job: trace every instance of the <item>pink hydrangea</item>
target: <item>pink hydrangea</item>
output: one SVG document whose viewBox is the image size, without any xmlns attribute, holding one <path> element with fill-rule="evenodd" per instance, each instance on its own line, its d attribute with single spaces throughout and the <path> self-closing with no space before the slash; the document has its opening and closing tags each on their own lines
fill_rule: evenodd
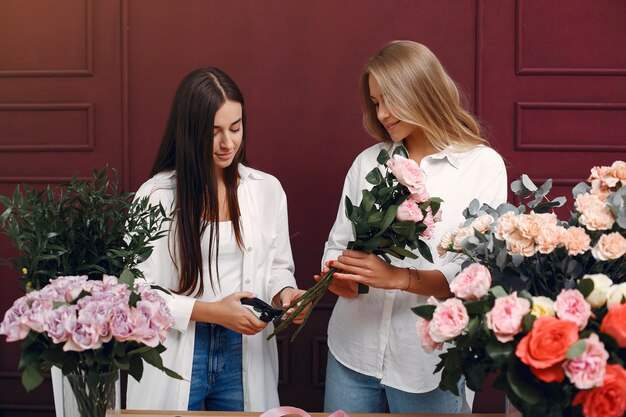
<svg viewBox="0 0 626 417">
<path fill-rule="evenodd" d="M 585 350 L 582 355 L 570 360 L 565 361 L 563 367 L 565 374 L 576 387 L 580 389 L 589 389 L 602 385 L 609 355 L 596 333 L 592 333 L 587 339 L 583 339 L 586 346 Z"/>
<path fill-rule="evenodd" d="M 495 300 L 494 307 L 486 314 L 487 324 L 488 328 L 492 330 L 499 341 L 504 343 L 512 341 L 515 335 L 522 331 L 522 325 L 523 317 L 530 313 L 530 302 L 524 298 L 518 298 L 516 292 L 504 297 L 500 297 Z"/>
<path fill-rule="evenodd" d="M 452 282 L 450 285 L 451 292 L 455 294 L 456 297 L 466 300 L 477 300 L 487 294 L 488 291 L 491 285 L 492 279 L 488 268 L 478 263 L 473 263 L 461 271 Z"/>
<path fill-rule="evenodd" d="M 576 324 L 580 330 L 585 328 L 591 315 L 591 306 L 585 299 L 582 293 L 575 289 L 563 289 L 556 299 L 555 304 L 555 310 L 558 318 L 572 322 Z"/>
</svg>

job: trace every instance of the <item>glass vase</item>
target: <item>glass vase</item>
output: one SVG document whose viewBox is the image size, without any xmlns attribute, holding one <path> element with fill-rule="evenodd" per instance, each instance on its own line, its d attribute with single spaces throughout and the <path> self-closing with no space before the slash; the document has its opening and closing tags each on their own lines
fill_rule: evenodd
<svg viewBox="0 0 626 417">
<path fill-rule="evenodd" d="M 63 401 L 64 417 L 105 417 L 108 410 L 119 410 L 119 404 L 117 404 L 116 382 L 119 380 L 119 370 L 109 371 L 111 372 L 97 373 L 82 371 L 75 373 L 64 375 L 70 390 L 64 389 Z"/>
</svg>

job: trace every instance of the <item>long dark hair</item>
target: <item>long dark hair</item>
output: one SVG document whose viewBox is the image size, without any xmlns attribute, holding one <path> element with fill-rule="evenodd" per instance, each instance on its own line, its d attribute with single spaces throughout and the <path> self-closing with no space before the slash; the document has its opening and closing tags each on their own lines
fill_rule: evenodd
<svg viewBox="0 0 626 417">
<path fill-rule="evenodd" d="M 245 112 L 243 95 L 233 80 L 218 68 L 207 67 L 193 71 L 182 80 L 176 91 L 167 125 L 151 173 L 151 177 L 162 171 L 176 170 L 176 215 L 177 225 L 174 232 L 177 244 L 173 258 L 180 275 L 179 284 L 175 292 L 179 294 L 190 295 L 195 292 L 199 297 L 204 293 L 201 242 L 204 232 L 209 229 L 209 273 L 211 288 L 215 288 L 212 270 L 212 253 L 219 254 L 219 211 L 217 185 L 213 159 L 213 139 L 215 114 L 227 100 L 241 103 L 243 136 L 240 147 L 231 164 L 223 170 L 229 214 L 236 240 L 241 249 L 243 245 L 241 228 L 239 222 L 239 206 L 237 198 L 238 164 L 245 163 Z"/>
</svg>

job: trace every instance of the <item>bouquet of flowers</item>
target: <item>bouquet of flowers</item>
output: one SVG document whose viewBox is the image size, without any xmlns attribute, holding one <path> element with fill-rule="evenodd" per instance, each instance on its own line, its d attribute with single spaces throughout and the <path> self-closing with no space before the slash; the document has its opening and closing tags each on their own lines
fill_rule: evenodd
<svg viewBox="0 0 626 417">
<path fill-rule="evenodd" d="M 55 278 L 40 290 L 34 290 L 15 301 L 13 305 L 6 313 L 0 327 L 0 334 L 5 335 L 7 342 L 22 341 L 20 363 L 23 386 L 30 391 L 43 382 L 44 375 L 53 366 L 60 368 L 69 381 L 77 401 L 81 416 L 104 416 L 110 393 L 114 388 L 118 369 L 124 370 L 137 380 L 141 379 L 143 371 L 143 360 L 177 379 L 183 378 L 163 365 L 160 354 L 166 349 L 163 345 L 168 329 L 173 325 L 174 320 L 163 298 L 148 284 L 132 284 L 133 274 L 127 274 L 124 280 L 105 275 L 102 280 L 89 280 L 87 276 L 69 276 Z M 102 381 L 100 375 L 111 375 Z"/>
<path fill-rule="evenodd" d="M 429 247 L 421 238 L 427 239 L 432 238 L 435 224 L 441 219 L 440 207 L 442 200 L 436 197 L 430 197 L 425 187 L 426 175 L 417 163 L 409 158 L 405 147 L 397 146 L 391 156 L 384 148 L 377 157 L 377 162 L 384 168 L 384 175 L 378 166 L 366 175 L 366 181 L 374 187 L 362 190 L 362 198 L 360 204 L 356 205 L 346 196 L 346 215 L 353 225 L 354 240 L 349 242 L 347 248 L 380 255 L 386 262 L 391 263 L 391 257 L 416 259 L 417 255 L 410 250 L 417 250 L 426 259 L 433 262 Z M 295 309 L 291 315 L 278 323 L 275 330 L 268 339 L 285 329 L 292 320 L 310 304 L 311 306 L 303 322 L 291 338 L 292 342 L 297 337 L 313 309 L 334 281 L 333 274 L 339 270 L 331 267 L 316 284 L 306 292 L 286 310 Z M 368 287 L 359 284 L 359 294 L 368 293 Z M 276 318 L 281 320 L 282 315 Z"/>
<path fill-rule="evenodd" d="M 626 261 L 626 163 L 617 160 L 611 167 L 594 167 L 589 180 L 591 184 L 581 183 L 573 189 L 576 210 L 568 221 L 559 221 L 556 215 L 547 211 L 564 203 L 562 198 L 549 201 L 545 197 L 551 186 L 551 181 L 538 188 L 525 176 L 513 183 L 512 189 L 518 195 L 529 200 L 527 214 L 525 205 L 515 206 L 504 204 L 495 209 L 473 202 L 465 212 L 466 222 L 444 236 L 439 248 L 441 252 L 452 251 L 466 254 L 468 259 L 450 287 L 455 297 L 441 302 L 431 297 L 428 304 L 412 309 L 419 316 L 417 325 L 425 351 L 441 349 L 446 341 L 453 345 L 442 355 L 436 371 L 442 371 L 440 388 L 456 392 L 457 381 L 464 375 L 470 389 L 480 390 L 488 373 L 498 373 L 493 386 L 505 391 L 511 402 L 527 416 L 551 415 L 622 416 L 626 411 L 626 352 Z"/>
</svg>

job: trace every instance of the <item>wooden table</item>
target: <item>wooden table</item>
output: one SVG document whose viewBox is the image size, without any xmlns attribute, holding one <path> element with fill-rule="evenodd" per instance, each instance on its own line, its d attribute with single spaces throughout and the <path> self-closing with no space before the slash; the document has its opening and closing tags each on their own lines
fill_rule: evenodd
<svg viewBox="0 0 626 417">
<path fill-rule="evenodd" d="M 167 417 L 194 416 L 198 417 L 202 416 L 207 417 L 259 417 L 262 413 L 250 412 L 219 412 L 197 411 L 151 411 L 129 410 L 122 410 L 117 412 L 107 413 L 107 417 L 123 416 L 144 417 Z M 440 417 L 504 417 L 504 414 L 350 414 L 350 417 Z M 329 413 L 310 413 L 312 417 L 327 417 Z"/>
</svg>

